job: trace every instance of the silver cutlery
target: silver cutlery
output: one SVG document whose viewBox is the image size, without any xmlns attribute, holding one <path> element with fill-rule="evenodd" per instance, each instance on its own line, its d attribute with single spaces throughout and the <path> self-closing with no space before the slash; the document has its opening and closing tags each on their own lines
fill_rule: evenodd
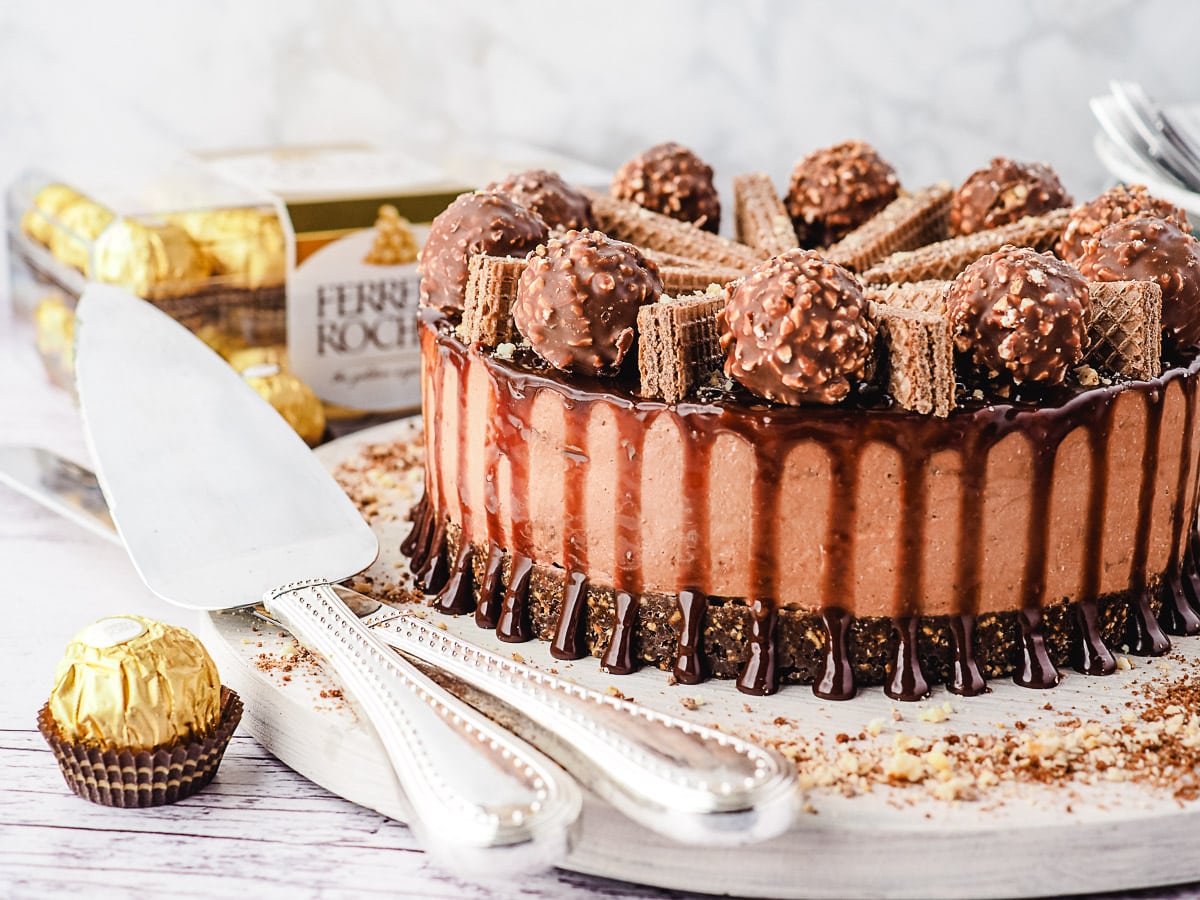
<svg viewBox="0 0 1200 900">
<path fill-rule="evenodd" d="M 484 876 L 548 868 L 566 855 L 583 799 L 577 784 L 552 761 L 445 690 L 367 630 L 332 586 L 368 567 L 379 553 L 376 536 L 325 468 L 285 422 L 226 363 L 184 327 L 148 303 L 111 286 L 91 284 L 77 308 L 76 377 L 86 435 L 109 512 L 138 573 L 156 595 L 185 608 L 216 610 L 260 603 L 305 646 L 323 656 L 379 736 L 411 807 L 410 826 L 441 866 L 466 874 Z"/>
</svg>

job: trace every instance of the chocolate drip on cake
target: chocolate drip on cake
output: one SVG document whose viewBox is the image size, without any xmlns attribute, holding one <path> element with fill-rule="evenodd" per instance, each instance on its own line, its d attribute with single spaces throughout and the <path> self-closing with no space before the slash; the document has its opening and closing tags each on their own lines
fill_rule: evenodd
<svg viewBox="0 0 1200 900">
<path fill-rule="evenodd" d="M 681 618 L 672 674 L 679 683 L 693 685 L 703 682 L 708 674 L 702 649 L 702 639 L 708 602 L 708 598 L 702 592 L 686 589 L 679 592 L 677 600 L 679 614 Z"/>
<path fill-rule="evenodd" d="M 524 642 L 532 639 L 533 635 L 528 620 L 528 600 L 533 561 L 528 555 L 515 555 L 512 560 L 509 582 L 501 604 L 500 617 L 496 627 L 496 634 L 499 639 L 506 642 Z"/>
<path fill-rule="evenodd" d="M 848 700 L 856 695 L 855 677 L 848 651 L 848 636 L 853 617 L 840 608 L 827 607 L 821 610 L 820 616 L 824 631 L 825 646 L 821 665 L 813 685 L 813 692 L 816 696 L 830 700 Z"/>
<path fill-rule="evenodd" d="M 951 692 L 963 696 L 976 696 L 989 690 L 985 679 L 980 670 L 974 639 L 976 619 L 973 613 L 960 613 L 949 618 L 953 657 L 951 676 L 946 688 Z"/>
<path fill-rule="evenodd" d="M 784 451 L 773 434 L 767 432 L 756 436 L 761 443 L 756 444 L 752 491 L 754 515 L 750 551 L 752 555 L 751 581 L 754 597 L 750 605 L 751 626 L 749 640 L 749 655 L 737 681 L 737 688 L 744 693 L 760 696 L 778 691 L 779 677 L 777 659 L 776 604 L 778 577 L 778 523 L 781 512 L 778 486 L 783 475 Z"/>
<path fill-rule="evenodd" d="M 1020 686 L 1035 689 L 1048 689 L 1057 685 L 1060 680 L 1060 675 L 1051 658 L 1046 645 L 1045 622 L 1042 609 L 1038 607 L 1028 607 L 1018 610 L 1018 621 L 1020 629 L 1021 655 L 1020 665 L 1014 676 L 1014 681 Z"/>
<path fill-rule="evenodd" d="M 474 556 L 473 547 L 470 541 L 460 541 L 446 584 L 431 603 L 438 612 L 454 615 L 472 613 L 476 607 L 473 560 Z M 464 533 L 470 533 L 465 527 Z"/>
<path fill-rule="evenodd" d="M 496 540 L 490 540 L 475 612 L 476 625 L 486 629 L 495 629 L 499 623 L 503 596 L 502 582 L 503 566 L 505 555 L 502 547 Z"/>
<path fill-rule="evenodd" d="M 935 681 L 965 696 L 986 690 L 986 679 L 1009 673 L 1027 687 L 1050 687 L 1065 663 L 1092 674 L 1110 672 L 1119 629 L 1129 627 L 1135 651 L 1160 652 L 1169 645 L 1155 617 L 1160 591 L 1167 597 L 1163 620 L 1171 630 L 1195 629 L 1200 614 L 1194 510 L 1197 496 L 1196 381 L 1200 358 L 1192 357 L 1152 381 L 1121 381 L 1089 390 L 1047 389 L 1030 401 L 986 404 L 962 397 L 961 408 L 945 418 L 915 415 L 866 397 L 841 407 L 773 407 L 712 391 L 676 405 L 645 399 L 619 380 L 560 375 L 523 359 L 506 361 L 462 345 L 443 318 L 426 310 L 421 324 L 430 389 L 426 411 L 429 459 L 426 492 L 403 548 L 423 573 L 438 555 L 449 520 L 475 555 L 457 545 L 452 573 L 472 568 L 478 600 L 476 621 L 519 639 L 535 634 L 551 641 L 560 659 L 591 652 L 615 673 L 648 661 L 676 670 L 677 680 L 692 684 L 714 671 L 753 693 L 773 691 L 781 681 L 808 680 L 822 698 L 852 697 L 858 683 L 884 684 L 899 696 L 921 695 Z M 794 547 L 781 545 L 781 522 L 809 511 L 779 508 L 779 485 L 792 476 L 788 456 L 802 444 L 818 447 L 822 482 L 829 485 L 822 518 L 806 524 L 820 550 L 816 602 L 795 602 Z M 995 448 L 1010 436 L 1028 446 L 1017 455 L 1030 487 L 1020 533 L 1007 535 L 1017 576 L 1008 599 L 985 579 L 985 567 L 1004 543 L 986 531 L 989 467 Z M 730 548 L 714 544 L 730 532 L 725 509 L 712 516 L 714 448 L 730 437 L 752 465 L 746 555 L 749 573 L 742 597 L 721 591 L 718 577 Z M 885 551 L 896 554 L 886 617 L 855 614 L 864 604 L 881 605 L 855 573 L 870 548 L 860 546 L 882 497 L 858 494 L 873 476 L 879 448 L 893 455 L 898 528 Z M 1067 436 L 1089 466 L 1075 586 L 1056 559 L 1049 527 Z M 597 584 L 587 516 L 611 514 L 595 500 L 593 454 L 609 454 L 589 433 L 599 419 L 610 420 L 617 437 L 612 576 Z M 643 531 L 643 479 L 677 478 L 680 488 L 673 577 L 647 582 L 642 565 L 661 536 Z M 958 492 L 936 509 L 957 511 L 957 530 L 942 559 L 953 574 L 943 596 L 931 595 L 931 501 L 934 473 Z M 1147 421 L 1122 427 L 1139 438 L 1142 476 L 1137 488 L 1115 479 L 1112 457 L 1129 449 L 1113 441 L 1116 403 L 1128 394 L 1142 398 Z M 1116 514 L 1136 503 L 1136 537 L 1127 590 L 1114 590 L 1104 554 Z M 663 419 L 678 433 L 679 460 L 644 462 L 642 440 Z M 530 482 L 562 477 L 561 511 L 539 509 L 536 529 L 530 506 Z M 530 441 L 561 441 L 564 458 L 558 471 L 530 471 Z M 1175 471 L 1175 445 L 1160 447 L 1165 408 L 1178 406 L 1177 381 L 1184 401 L 1172 415 L 1184 430 Z M 562 409 L 562 435 L 538 435 L 531 416 L 537 408 Z M 487 423 L 466 422 L 468 382 L 485 387 Z M 457 398 L 441 382 L 448 371 L 459 373 Z M 462 445 L 442 447 L 443 433 L 457 427 Z M 1154 529 L 1155 499 L 1172 519 Z M 1163 477 L 1175 491 L 1168 505 L 1162 498 Z M 557 579 L 539 581 L 542 567 Z"/>
<path fill-rule="evenodd" d="M 896 644 L 895 657 L 885 689 L 887 696 L 904 701 L 914 701 L 923 699 L 929 695 L 930 687 L 922 671 L 918 651 L 919 616 L 913 614 L 896 617 L 893 626 Z"/>
<path fill-rule="evenodd" d="M 617 406 L 616 486 L 617 493 L 614 512 L 615 554 L 614 564 L 616 596 L 611 639 L 602 656 L 601 665 L 611 674 L 628 674 L 636 670 L 635 628 L 642 585 L 642 485 L 645 427 L 644 418 L 631 407 L 622 408 Z"/>
<path fill-rule="evenodd" d="M 572 571 L 568 574 L 553 640 L 551 644 L 551 653 L 555 658 L 563 660 L 573 660 L 587 655 L 587 649 L 583 640 L 584 614 L 586 599 L 587 576 L 580 571 Z"/>
<path fill-rule="evenodd" d="M 1138 655 L 1159 656 L 1169 652 L 1171 644 L 1150 608 L 1147 578 L 1147 557 L 1152 518 L 1165 397 L 1162 387 L 1155 387 L 1145 394 L 1147 420 L 1145 449 L 1142 464 L 1142 480 L 1139 492 L 1136 535 L 1129 587 L 1131 599 L 1128 639 L 1130 651 Z"/>
<path fill-rule="evenodd" d="M 588 405 L 567 402 L 563 404 L 565 462 L 563 496 L 563 536 L 562 559 L 568 575 L 551 650 L 556 659 L 571 660 L 587 655 L 587 649 L 582 637 L 586 599 L 588 562 L 585 496 L 589 459 L 586 444 Z"/>
</svg>

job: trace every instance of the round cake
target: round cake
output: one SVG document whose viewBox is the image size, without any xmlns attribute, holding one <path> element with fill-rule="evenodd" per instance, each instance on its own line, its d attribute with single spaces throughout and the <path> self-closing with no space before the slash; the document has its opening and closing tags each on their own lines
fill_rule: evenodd
<svg viewBox="0 0 1200 900">
<path fill-rule="evenodd" d="M 861 685 L 881 684 L 893 698 L 918 699 L 937 683 L 966 696 L 986 690 L 988 679 L 1009 676 L 1029 688 L 1053 687 L 1066 666 L 1091 675 L 1114 671 L 1119 653 L 1162 654 L 1171 635 L 1200 632 L 1194 531 L 1200 448 L 1196 412 L 1197 350 L 1174 342 L 1159 351 L 1161 293 L 1153 282 L 1091 284 L 1061 260 L 1005 245 L 949 283 L 869 286 L 808 250 L 776 256 L 722 288 L 688 297 L 639 297 L 637 363 L 600 375 L 563 370 L 544 359 L 509 320 L 490 343 L 463 326 L 476 303 L 511 319 L 502 301 L 536 310 L 541 278 L 469 278 L 463 314 L 428 307 L 421 312 L 427 483 L 404 550 L 438 610 L 470 615 L 505 641 L 547 640 L 558 659 L 594 655 L 614 675 L 656 665 L 686 683 L 729 677 L 746 693 L 766 694 L 789 682 L 809 683 L 820 697 L 846 699 Z M 833 346 L 866 341 L 875 355 L 840 368 L 851 389 L 803 393 L 822 379 L 805 361 L 829 350 L 812 336 L 837 332 Z M 769 399 L 734 360 L 737 327 L 764 347 L 784 383 L 800 389 Z M 680 370 L 701 371 L 682 396 L 655 396 L 655 355 L 674 345 Z M 596 205 L 610 238 L 637 237 L 648 258 L 670 249 L 645 236 L 646 211 L 631 212 L 629 236 Z M 832 290 L 831 322 L 794 337 Z M 969 310 L 1001 310 L 995 291 L 1012 297 L 1012 312 L 984 323 Z M 934 400 L 914 400 L 911 381 L 923 372 Z M 597 292 L 582 291 L 571 309 L 586 317 Z M 990 370 L 984 340 L 1011 365 Z M 490 259 L 491 268 L 524 267 L 524 259 Z M 1139 335 L 1135 348 L 1116 333 Z"/>
</svg>

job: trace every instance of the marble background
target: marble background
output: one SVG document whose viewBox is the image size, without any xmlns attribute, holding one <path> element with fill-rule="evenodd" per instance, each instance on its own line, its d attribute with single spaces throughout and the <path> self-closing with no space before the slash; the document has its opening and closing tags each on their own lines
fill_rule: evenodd
<svg viewBox="0 0 1200 900">
<path fill-rule="evenodd" d="M 5 4 L 0 9 L 0 178 L 5 184 L 32 161 L 61 166 L 101 148 L 118 149 L 147 130 L 187 147 L 256 146 L 288 142 L 423 140 L 434 145 L 519 138 L 608 167 L 660 139 L 688 143 L 714 165 L 722 182 L 739 170 L 766 169 L 782 186 L 793 162 L 813 148 L 853 136 L 873 141 L 911 186 L 946 177 L 957 182 L 996 153 L 1050 161 L 1076 195 L 1095 194 L 1108 179 L 1090 149 L 1095 126 L 1086 102 L 1114 77 L 1137 79 L 1163 101 L 1200 100 L 1200 70 L 1195 43 L 1200 31 L 1200 4 L 1177 0 L 1063 0 L 968 4 L 955 0 L 857 0 L 815 2 L 688 0 L 611 0 L 603 4 L 423 2 L 284 0 L 249 3 L 232 0 L 170 4 L 137 0 Z"/>
</svg>

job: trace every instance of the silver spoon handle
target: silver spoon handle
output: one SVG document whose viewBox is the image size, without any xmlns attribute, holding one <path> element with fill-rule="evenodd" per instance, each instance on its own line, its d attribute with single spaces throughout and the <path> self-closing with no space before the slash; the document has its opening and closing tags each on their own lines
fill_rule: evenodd
<svg viewBox="0 0 1200 900">
<path fill-rule="evenodd" d="M 412 824 L 427 849 L 455 871 L 472 870 L 486 875 L 549 868 L 567 852 L 569 831 L 581 808 L 580 789 L 551 760 L 454 697 L 386 646 L 358 620 L 328 582 L 304 581 L 268 591 L 263 600 L 266 609 L 304 645 L 327 660 L 359 709 L 374 727 L 389 756 L 413 812 Z"/>
<path fill-rule="evenodd" d="M 736 844 L 766 839 L 782 832 L 791 824 L 796 807 L 797 791 L 794 767 L 777 753 L 730 734 L 699 726 L 571 683 L 465 641 L 412 614 L 402 614 L 373 626 L 374 633 L 396 649 L 446 672 L 506 704 L 546 730 L 538 744 L 590 788 L 642 824 L 687 843 Z"/>
</svg>

